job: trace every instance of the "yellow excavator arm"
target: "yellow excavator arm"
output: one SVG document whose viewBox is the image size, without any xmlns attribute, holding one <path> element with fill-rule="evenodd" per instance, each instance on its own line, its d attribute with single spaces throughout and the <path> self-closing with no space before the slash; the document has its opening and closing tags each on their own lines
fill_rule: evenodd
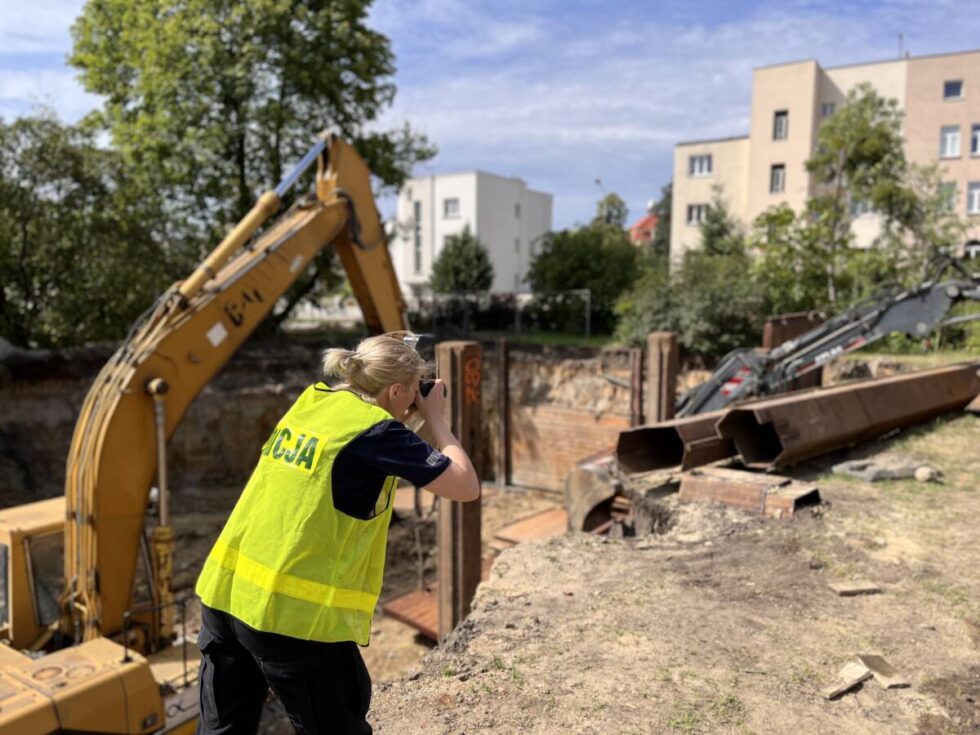
<svg viewBox="0 0 980 735">
<path fill-rule="evenodd" d="M 149 649 L 168 636 L 173 612 L 168 598 L 172 539 L 168 524 L 167 492 L 162 449 L 196 396 L 237 350 L 321 249 L 332 244 L 337 249 L 371 332 L 406 329 L 405 308 L 372 194 L 369 170 L 354 149 L 333 135 L 324 135 L 276 190 L 263 194 L 253 209 L 189 278 L 168 290 L 133 330 L 96 379 L 84 403 L 74 433 L 67 464 L 65 546 L 66 591 L 62 601 L 61 631 L 81 641 L 118 633 L 133 622 L 149 633 Z M 160 485 L 160 522 L 151 541 L 153 601 L 134 608 L 133 591 L 150 491 L 153 484 Z M 281 200 L 305 168 L 317 164 L 316 193 L 300 200 L 262 235 L 252 242 L 252 236 L 280 207 Z"/>
</svg>

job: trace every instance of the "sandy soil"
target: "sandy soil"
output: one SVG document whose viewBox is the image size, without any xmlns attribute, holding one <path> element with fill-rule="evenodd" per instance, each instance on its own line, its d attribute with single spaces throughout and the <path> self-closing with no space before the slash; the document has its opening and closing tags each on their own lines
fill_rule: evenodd
<svg viewBox="0 0 980 735">
<path fill-rule="evenodd" d="M 505 550 L 477 594 L 473 613 L 444 646 L 431 652 L 412 675 L 376 684 L 371 719 L 378 733 L 655 733 L 969 733 L 980 730 L 980 550 L 976 521 L 980 508 L 980 418 L 961 416 L 904 433 L 896 438 L 798 468 L 794 475 L 817 481 L 826 503 L 786 520 L 763 519 L 718 506 L 662 501 L 676 521 L 665 535 L 612 541 L 577 533 Z M 884 452 L 928 461 L 945 472 L 945 484 L 920 484 L 912 480 L 869 484 L 830 475 L 833 461 Z M 910 688 L 886 690 L 872 680 L 832 702 L 820 692 L 859 653 L 880 653 L 911 680 Z M 839 598 L 827 586 L 831 581 L 866 579 L 879 584 L 882 594 Z"/>
</svg>

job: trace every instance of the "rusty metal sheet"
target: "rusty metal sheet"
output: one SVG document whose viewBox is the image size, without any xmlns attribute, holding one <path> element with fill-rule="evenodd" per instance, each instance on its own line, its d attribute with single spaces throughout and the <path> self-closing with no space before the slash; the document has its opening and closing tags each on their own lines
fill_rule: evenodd
<svg viewBox="0 0 980 735">
<path fill-rule="evenodd" d="M 623 487 L 615 476 L 615 462 L 612 448 L 580 461 L 566 477 L 565 482 L 566 507 L 568 515 L 568 529 L 588 531 L 607 520 L 607 514 L 603 512 L 603 506 L 611 501 Z"/>
<path fill-rule="evenodd" d="M 683 476 L 678 497 L 680 501 L 708 500 L 744 510 L 769 516 L 782 517 L 792 515 L 801 508 L 820 503 L 820 495 L 817 486 L 794 481 L 790 478 L 777 475 L 722 468 L 711 467 L 695 469 Z"/>
<path fill-rule="evenodd" d="M 714 427 L 728 411 L 718 411 L 699 415 L 656 423 L 621 432 L 616 447 L 616 458 L 621 468 L 628 473 L 644 472 L 678 466 L 686 469 L 734 455 L 736 451 L 734 445 L 729 439 L 720 437 Z"/>
<path fill-rule="evenodd" d="M 980 390 L 980 361 L 880 379 L 867 380 L 832 388 L 765 400 L 732 409 L 718 422 L 717 431 L 721 436 L 732 440 L 742 460 L 747 466 L 768 468 L 787 465 L 878 436 L 893 429 L 917 423 L 964 407 Z"/>
</svg>

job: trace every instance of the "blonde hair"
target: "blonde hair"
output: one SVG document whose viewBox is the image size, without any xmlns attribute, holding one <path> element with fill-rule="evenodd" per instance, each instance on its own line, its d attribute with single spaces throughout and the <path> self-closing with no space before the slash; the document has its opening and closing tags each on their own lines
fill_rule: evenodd
<svg viewBox="0 0 980 735">
<path fill-rule="evenodd" d="M 339 379 L 366 397 L 374 397 L 384 388 L 395 383 L 408 384 L 418 380 L 431 372 L 432 368 L 419 354 L 414 347 L 416 335 L 408 331 L 397 331 L 367 338 L 361 341 L 354 350 L 331 348 L 323 352 L 323 370 L 326 377 Z"/>
</svg>

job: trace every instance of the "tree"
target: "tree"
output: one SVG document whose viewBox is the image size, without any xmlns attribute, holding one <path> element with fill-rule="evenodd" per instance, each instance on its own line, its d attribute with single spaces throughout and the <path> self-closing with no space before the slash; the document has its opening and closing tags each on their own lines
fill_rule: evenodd
<svg viewBox="0 0 980 735">
<path fill-rule="evenodd" d="M 631 244 L 625 231 L 605 224 L 550 233 L 544 238 L 542 250 L 532 262 L 528 274 L 528 280 L 535 294 L 576 289 L 589 289 L 591 293 L 591 317 L 594 331 L 612 330 L 614 324 L 613 309 L 618 298 L 631 285 L 637 274 L 638 250 Z"/>
<path fill-rule="evenodd" d="M 0 121 L 0 335 L 23 347 L 70 346 L 93 340 L 120 339 L 128 327 L 176 277 L 184 274 L 191 261 L 184 252 L 159 246 L 167 227 L 157 195 L 132 178 L 120 154 L 96 146 L 94 133 L 80 126 L 63 125 L 48 111 L 7 124 Z"/>
<path fill-rule="evenodd" d="M 478 238 L 474 236 L 467 225 L 460 234 L 449 236 L 433 265 L 430 286 L 435 293 L 450 293 L 464 291 L 485 291 L 491 288 L 494 277 L 494 271 L 487 248 Z"/>
<path fill-rule="evenodd" d="M 712 199 L 700 227 L 700 233 L 702 245 L 701 250 L 710 255 L 726 255 L 744 252 L 744 238 L 738 224 L 730 212 L 724 199 L 721 185 L 716 184 L 712 189 Z"/>
<path fill-rule="evenodd" d="M 849 303 L 876 293 L 884 286 L 914 283 L 922 279 L 923 266 L 941 249 L 955 244 L 963 228 L 949 207 L 937 168 L 912 165 L 905 159 L 901 131 L 901 115 L 895 101 L 882 98 L 867 83 L 850 90 L 846 103 L 820 127 L 816 151 L 806 164 L 818 187 L 799 216 L 784 205 L 761 214 L 754 224 L 751 246 L 762 254 L 753 269 L 770 307 L 776 314 L 784 310 L 821 309 L 836 313 Z M 852 225 L 859 212 L 875 212 L 881 220 L 880 234 L 868 249 L 853 248 Z"/>
<path fill-rule="evenodd" d="M 651 245 L 652 252 L 658 256 L 668 256 L 670 251 L 670 240 L 672 197 L 672 181 L 662 188 L 660 199 L 655 203 L 651 213 L 657 218 Z"/>
<path fill-rule="evenodd" d="M 616 310 L 619 319 L 615 336 L 628 344 L 643 345 L 650 331 L 675 331 L 684 351 L 708 363 L 735 348 L 758 344 L 764 312 L 764 299 L 752 274 L 750 259 L 744 252 L 713 254 L 699 250 L 693 250 L 686 253 L 680 265 L 670 271 L 667 256 L 657 256 L 649 261 L 634 285 L 618 302 Z"/>
<path fill-rule="evenodd" d="M 592 222 L 592 226 L 598 226 L 605 225 L 621 229 L 625 228 L 628 216 L 628 209 L 625 201 L 614 192 L 611 192 L 603 197 L 597 204 L 597 212 Z"/>
<path fill-rule="evenodd" d="M 287 167 L 307 151 L 316 133 L 328 125 L 354 144 L 383 185 L 400 186 L 415 162 L 434 156 L 434 148 L 408 127 L 380 132 L 374 123 L 395 95 L 393 55 L 387 38 L 364 24 L 370 0 L 256 0 L 245 3 L 205 0 L 161 4 L 155 0 L 89 0 L 72 28 L 74 48 L 70 58 L 87 90 L 106 97 L 105 107 L 90 120 L 111 130 L 113 143 L 170 198 L 173 218 L 187 222 L 188 237 L 213 241 L 247 212 L 258 194 L 280 180 Z"/>
</svg>

